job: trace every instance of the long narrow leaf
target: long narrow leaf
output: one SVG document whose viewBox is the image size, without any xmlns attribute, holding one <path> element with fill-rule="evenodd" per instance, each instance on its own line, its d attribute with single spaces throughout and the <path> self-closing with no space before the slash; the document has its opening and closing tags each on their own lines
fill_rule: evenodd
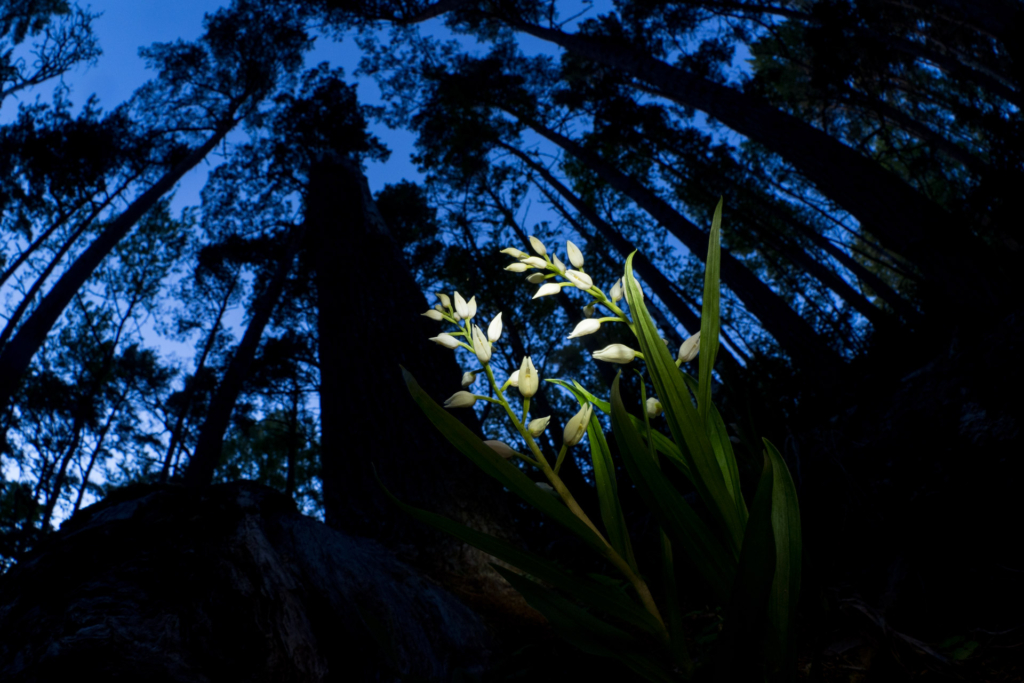
<svg viewBox="0 0 1024 683">
<path fill-rule="evenodd" d="M 634 571 L 639 573 L 618 495 L 614 464 L 600 421 L 596 415 L 592 415 L 587 427 L 588 441 L 590 448 L 601 517 L 611 545 L 627 562 Z M 567 389 L 573 394 L 582 405 L 587 401 L 594 397 L 577 383 L 569 384 L 561 380 L 546 380 Z"/>
<path fill-rule="evenodd" d="M 591 607 L 655 635 L 662 633 L 661 626 L 656 619 L 622 592 L 588 579 L 567 574 L 550 562 L 499 539 L 466 526 L 439 515 L 403 503 L 390 493 L 377 479 L 387 496 L 404 511 L 419 520 L 441 531 L 457 538 L 521 570 L 566 592 Z"/>
<path fill-rule="evenodd" d="M 682 376 L 666 346 L 662 341 L 641 297 L 640 289 L 633 275 L 632 262 L 635 252 L 627 258 L 625 273 L 625 292 L 633 318 L 638 339 L 646 361 L 648 370 L 664 409 L 674 440 L 681 445 L 685 443 L 693 482 L 700 496 L 724 526 L 730 542 L 732 552 L 737 558 L 742 542 L 744 525 L 733 497 L 726 486 L 725 479 L 708 436 L 705 423 L 694 406 L 688 389 Z"/>
<path fill-rule="evenodd" d="M 705 275 L 701 317 L 699 364 L 699 390 L 697 394 L 698 409 L 702 418 L 706 418 L 711 401 L 712 374 L 719 346 L 720 322 L 719 318 L 720 296 L 720 230 L 723 202 L 721 198 L 715 210 L 709 237 L 708 251 L 705 266 Z"/>
<path fill-rule="evenodd" d="M 628 473 L 645 503 L 682 552 L 693 561 L 701 575 L 713 589 L 717 599 L 727 602 L 737 567 L 735 559 L 724 548 L 649 456 L 641 438 L 629 419 L 619 392 L 619 376 L 612 387 L 612 419 L 613 431 Z"/>
<path fill-rule="evenodd" d="M 802 561 L 801 521 L 795 486 L 787 466 L 776 448 L 768 440 L 764 439 L 765 448 L 774 468 L 775 474 L 772 496 L 772 524 L 776 547 L 776 569 L 769 606 L 769 618 L 778 648 L 770 654 L 773 668 L 781 673 L 783 679 L 792 677 L 795 667 L 795 653 L 793 633 L 800 592 Z"/>
<path fill-rule="evenodd" d="M 736 457 L 722 416 L 713 401 L 709 404 L 710 413 L 706 421 L 709 438 L 724 476 L 727 488 L 734 499 L 742 522 L 745 527 L 748 517 L 748 510 L 742 495 L 741 485 Z M 682 373 L 689 388 L 696 394 L 698 386 L 698 381 L 687 373 Z"/>
<path fill-rule="evenodd" d="M 538 488 L 535 483 L 514 465 L 502 458 L 456 418 L 434 401 L 418 384 L 411 374 L 403 367 L 403 376 L 411 395 L 429 419 L 453 445 L 485 472 L 528 503 L 547 514 L 583 540 L 603 556 L 607 556 L 607 546 L 594 532 L 559 501 Z"/>
<path fill-rule="evenodd" d="M 765 455 L 763 471 L 752 505 L 744 537 L 742 551 L 717 655 L 717 677 L 719 681 L 744 681 L 761 680 L 758 670 L 760 664 L 761 640 L 764 634 L 776 560 L 776 550 L 772 525 L 773 464 Z"/>
<path fill-rule="evenodd" d="M 664 666 L 659 665 L 652 653 L 645 651 L 642 645 L 630 635 L 600 620 L 561 597 L 531 581 L 497 565 L 497 570 L 522 594 L 529 604 L 545 616 L 557 634 L 588 654 L 617 659 L 645 679 L 657 683 L 672 683 L 676 680 Z"/>
</svg>

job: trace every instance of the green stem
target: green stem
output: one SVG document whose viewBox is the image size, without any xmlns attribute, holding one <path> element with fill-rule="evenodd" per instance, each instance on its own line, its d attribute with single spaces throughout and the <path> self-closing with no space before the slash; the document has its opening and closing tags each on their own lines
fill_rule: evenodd
<svg viewBox="0 0 1024 683">
<path fill-rule="evenodd" d="M 557 474 L 568 451 L 567 444 L 563 443 L 557 457 L 555 466 L 553 472 Z"/>
</svg>

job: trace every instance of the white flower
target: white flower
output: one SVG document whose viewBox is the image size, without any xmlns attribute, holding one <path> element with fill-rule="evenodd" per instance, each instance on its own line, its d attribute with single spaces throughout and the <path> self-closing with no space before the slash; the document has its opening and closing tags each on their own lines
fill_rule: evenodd
<svg viewBox="0 0 1024 683">
<path fill-rule="evenodd" d="M 600 329 L 601 324 L 598 320 L 588 318 L 579 323 L 568 337 L 570 339 L 594 333 Z"/>
<path fill-rule="evenodd" d="M 456 322 L 460 322 L 462 320 L 462 316 L 461 316 L 457 313 L 455 313 L 453 317 Z"/>
<path fill-rule="evenodd" d="M 470 407 L 474 405 L 477 400 L 477 397 L 471 393 L 466 391 L 458 391 L 443 403 L 445 408 L 455 408 Z"/>
<path fill-rule="evenodd" d="M 454 294 L 454 308 L 456 313 L 460 319 L 465 319 L 469 317 L 469 309 L 467 303 L 457 291 Z"/>
<path fill-rule="evenodd" d="M 582 439 L 586 432 L 591 416 L 594 407 L 588 402 L 578 413 L 571 418 L 564 429 L 563 438 L 564 445 L 571 447 L 577 445 Z"/>
<path fill-rule="evenodd" d="M 521 260 L 521 263 L 533 268 L 547 269 L 547 262 L 543 259 L 539 257 L 533 256 L 532 257 L 528 257 Z"/>
<path fill-rule="evenodd" d="M 472 330 L 471 335 L 474 351 L 479 361 L 483 364 L 489 363 L 491 356 L 491 346 L 486 336 L 479 326 L 471 325 Z"/>
<path fill-rule="evenodd" d="M 545 296 L 560 293 L 561 287 L 555 283 L 546 283 L 540 287 L 532 298 L 535 299 L 542 296 Z"/>
<path fill-rule="evenodd" d="M 622 344 L 612 344 L 592 354 L 595 359 L 613 363 L 625 364 L 631 362 L 636 356 L 636 351 Z"/>
<path fill-rule="evenodd" d="M 501 313 L 499 312 L 490 323 L 487 329 L 487 337 L 490 342 L 497 342 L 500 337 L 502 330 L 502 326 Z"/>
<path fill-rule="evenodd" d="M 663 412 L 663 406 L 655 397 L 649 397 L 646 402 L 646 410 L 649 418 L 654 419 Z"/>
<path fill-rule="evenodd" d="M 583 267 L 584 263 L 584 258 L 579 248 L 575 244 L 570 241 L 567 241 L 566 245 L 568 257 L 574 268 L 579 269 Z"/>
<path fill-rule="evenodd" d="M 553 258 L 553 264 L 558 272 L 559 274 L 564 274 L 566 270 L 564 263 L 563 264 L 556 254 Z"/>
<path fill-rule="evenodd" d="M 622 282 L 621 278 L 615 282 L 610 291 L 610 296 L 613 303 L 615 303 L 622 299 L 623 295 L 622 288 Z"/>
<path fill-rule="evenodd" d="M 547 252 L 545 247 L 541 241 L 537 238 L 533 236 L 530 236 L 529 239 L 531 245 L 535 252 L 541 256 L 545 256 Z"/>
<path fill-rule="evenodd" d="M 527 428 L 530 434 L 534 437 L 539 437 L 547 427 L 551 419 L 550 415 L 545 417 L 539 418 L 530 421 Z"/>
<path fill-rule="evenodd" d="M 535 273 L 527 277 L 526 280 L 532 284 L 541 284 L 545 279 L 545 275 L 542 273 Z"/>
<path fill-rule="evenodd" d="M 432 320 L 437 321 L 443 321 L 444 317 L 443 317 L 442 313 L 434 309 L 431 309 L 421 315 L 425 316 Z"/>
<path fill-rule="evenodd" d="M 519 371 L 518 384 L 519 393 L 525 398 L 530 398 L 536 394 L 539 386 L 539 375 L 530 357 L 526 356 L 524 358 Z"/>
<path fill-rule="evenodd" d="M 595 307 L 596 304 L 593 302 L 584 307 L 583 312 L 585 317 L 589 318 L 594 315 Z"/>
<path fill-rule="evenodd" d="M 519 387 L 519 370 L 516 370 L 509 376 L 508 381 L 511 386 L 515 387 Z"/>
<path fill-rule="evenodd" d="M 433 310 L 435 310 L 441 313 L 444 313 L 446 309 L 443 305 L 439 303 L 434 305 Z"/>
<path fill-rule="evenodd" d="M 691 361 L 696 358 L 699 352 L 700 330 L 697 333 L 691 336 L 682 343 L 678 353 L 677 360 L 680 364 Z"/>
<path fill-rule="evenodd" d="M 514 248 L 507 248 L 502 250 L 499 252 L 508 255 L 514 258 L 520 259 L 525 258 L 529 256 L 529 254 L 518 249 Z"/>
<path fill-rule="evenodd" d="M 463 317 L 467 318 L 465 319 L 470 319 L 474 317 L 477 311 L 477 306 L 474 295 L 467 303 L 468 315 Z"/>
<path fill-rule="evenodd" d="M 593 282 L 589 275 L 575 270 L 570 269 L 564 273 L 565 277 L 574 285 L 578 288 L 584 290 L 588 290 L 593 286 Z"/>
<path fill-rule="evenodd" d="M 509 459 L 513 457 L 515 453 L 513 449 L 507 444 L 498 440 L 489 440 L 482 442 L 495 451 L 501 458 Z"/>
<path fill-rule="evenodd" d="M 476 374 L 472 372 L 464 372 L 461 381 L 461 385 L 464 389 L 468 387 L 475 382 L 476 378 Z"/>
<path fill-rule="evenodd" d="M 432 341 L 449 349 L 455 349 L 461 344 L 456 338 L 446 333 L 442 333 L 435 337 L 429 338 L 430 341 Z"/>
<path fill-rule="evenodd" d="M 529 267 L 525 263 L 521 263 L 517 262 L 509 265 L 505 267 L 505 271 L 516 272 L 525 272 Z"/>
<path fill-rule="evenodd" d="M 445 308 L 451 308 L 451 302 L 449 298 L 446 294 L 440 292 L 436 294 L 441 304 Z"/>
</svg>

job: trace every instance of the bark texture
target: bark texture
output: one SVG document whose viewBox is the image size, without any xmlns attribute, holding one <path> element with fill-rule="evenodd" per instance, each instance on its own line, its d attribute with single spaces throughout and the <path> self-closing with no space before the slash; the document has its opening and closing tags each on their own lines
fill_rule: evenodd
<svg viewBox="0 0 1024 683">
<path fill-rule="evenodd" d="M 173 486 L 138 486 L 120 491 L 73 517 L 59 532 L 0 580 L 0 680 L 16 683 L 78 679 L 87 671 L 91 680 L 205 683 L 211 681 L 342 681 L 445 680 L 482 671 L 488 660 L 491 640 L 481 618 L 453 596 L 400 561 L 376 541 L 346 535 L 297 513 L 291 500 L 271 489 L 247 481 L 194 490 Z"/>
</svg>

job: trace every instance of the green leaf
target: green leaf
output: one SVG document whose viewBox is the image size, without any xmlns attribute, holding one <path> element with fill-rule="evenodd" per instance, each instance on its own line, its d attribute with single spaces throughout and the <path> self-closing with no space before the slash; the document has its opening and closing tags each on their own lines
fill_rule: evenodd
<svg viewBox="0 0 1024 683">
<path fill-rule="evenodd" d="M 634 571 L 639 574 L 618 495 L 614 464 L 601 424 L 596 415 L 592 415 L 587 427 L 588 441 L 590 447 L 601 516 L 609 541 L 613 547 L 627 562 Z M 568 389 L 582 405 L 587 401 L 600 401 L 575 381 L 570 385 L 562 380 L 551 379 L 545 380 Z M 602 401 L 606 407 L 611 406 L 608 402 Z"/>
<path fill-rule="evenodd" d="M 742 522 L 745 527 L 748 517 L 748 512 L 745 500 L 743 498 L 737 462 L 725 423 L 713 401 L 709 404 L 710 413 L 707 419 L 708 434 L 720 468 L 723 474 L 728 491 L 734 500 Z M 698 386 L 698 380 L 684 371 L 683 376 L 689 388 L 696 394 Z"/>
<path fill-rule="evenodd" d="M 659 683 L 672 683 L 676 680 L 666 668 L 658 663 L 655 653 L 647 651 L 635 638 L 623 631 L 597 618 L 563 598 L 528 579 L 495 564 L 496 570 L 500 572 L 516 590 L 522 594 L 529 604 L 545 616 L 557 634 L 581 650 L 591 655 L 615 658 L 647 680 Z"/>
<path fill-rule="evenodd" d="M 612 427 L 626 468 L 644 502 L 681 551 L 692 560 L 703 578 L 710 584 L 718 600 L 728 601 L 737 566 L 734 558 L 723 547 L 650 457 L 638 431 L 634 427 L 624 406 L 619 391 L 619 375 L 612 387 Z"/>
<path fill-rule="evenodd" d="M 772 524 L 773 472 L 773 461 L 765 454 L 763 470 L 753 502 L 745 532 L 739 564 L 717 655 L 717 678 L 721 681 L 744 681 L 761 680 L 761 658 L 754 653 L 762 652 L 761 643 L 768 620 L 768 610 L 776 563 L 776 548 Z"/>
<path fill-rule="evenodd" d="M 610 410 L 610 405 L 609 401 L 600 399 L 589 392 L 580 385 L 577 381 L 573 380 L 574 387 L 578 390 L 592 403 L 598 408 L 607 414 Z"/>
<path fill-rule="evenodd" d="M 385 493 L 398 507 L 415 518 L 439 530 L 463 541 L 523 571 L 564 591 L 592 607 L 657 636 L 663 631 L 655 618 L 622 591 L 582 577 L 567 574 L 552 563 L 497 538 L 458 523 L 447 518 L 403 503 L 387 490 L 378 477 L 378 482 Z"/>
<path fill-rule="evenodd" d="M 802 555 L 801 521 L 795 484 L 781 454 L 768 440 L 764 439 L 766 452 L 771 461 L 775 474 L 772 495 L 772 521 L 776 550 L 776 568 L 769 606 L 769 617 L 775 645 L 770 653 L 771 666 L 787 677 L 793 677 L 796 663 L 794 638 L 795 620 L 801 585 Z"/>
<path fill-rule="evenodd" d="M 692 480 L 700 496 L 725 528 L 733 555 L 738 558 L 742 542 L 744 526 L 734 498 L 730 493 L 713 447 L 708 436 L 705 422 L 698 413 L 682 375 L 666 346 L 662 341 L 641 297 L 640 290 L 633 275 L 632 262 L 635 252 L 627 258 L 625 273 L 625 291 L 632 315 L 637 336 L 647 364 L 647 368 L 665 412 L 671 433 L 677 444 L 685 444 L 684 456 L 688 457 Z"/>
<path fill-rule="evenodd" d="M 411 374 L 403 367 L 402 372 L 411 395 L 429 419 L 453 445 L 485 472 L 528 503 L 547 514 L 583 540 L 602 556 L 608 556 L 608 547 L 598 535 L 558 500 L 543 491 L 518 468 L 498 455 L 461 422 L 433 400 L 418 384 Z"/>
<path fill-rule="evenodd" d="M 721 218 L 724 199 L 720 199 L 714 213 L 709 239 L 708 250 L 705 267 L 705 275 L 702 305 L 699 356 L 699 390 L 697 394 L 698 410 L 702 418 L 706 418 L 711 402 L 712 373 L 719 345 L 720 322 L 719 318 L 720 298 L 720 234 Z"/>
</svg>

